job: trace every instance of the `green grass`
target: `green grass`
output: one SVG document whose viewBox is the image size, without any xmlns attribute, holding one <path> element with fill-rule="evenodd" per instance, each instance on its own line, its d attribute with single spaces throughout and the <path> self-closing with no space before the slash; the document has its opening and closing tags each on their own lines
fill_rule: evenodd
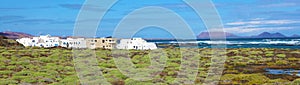
<svg viewBox="0 0 300 85">
<path fill-rule="evenodd" d="M 174 79 L 178 76 L 178 72 L 181 68 L 180 65 L 185 64 L 182 59 L 179 48 L 170 48 L 162 49 L 165 53 L 166 61 L 167 61 L 161 73 L 157 73 L 153 80 L 145 81 L 140 81 L 134 80 L 125 75 L 121 72 L 119 70 L 115 64 L 111 50 L 105 50 L 101 49 L 84 51 L 77 57 L 84 60 L 79 61 L 73 61 L 73 53 L 74 51 L 66 49 L 58 48 L 47 49 L 41 48 L 18 48 L 0 47 L 0 57 L 0 85 L 11 85 L 28 83 L 35 84 L 70 85 L 79 85 L 80 83 L 79 78 L 75 69 L 74 62 L 85 63 L 90 59 L 91 59 L 89 51 L 95 51 L 97 63 L 96 66 L 100 68 L 106 80 L 113 84 L 120 85 L 149 85 L 156 84 L 163 85 L 174 84 Z M 225 54 L 228 55 L 224 65 L 225 69 L 219 84 L 261 84 L 288 83 L 299 83 L 299 79 L 294 78 L 292 79 L 288 79 L 283 77 L 274 79 L 264 75 L 263 68 L 270 67 L 277 67 L 292 66 L 300 67 L 299 65 L 300 57 L 296 56 L 296 53 L 300 53 L 300 50 L 278 49 L 270 49 L 263 48 L 259 49 L 228 49 Z M 183 56 L 195 59 L 200 59 L 199 62 L 198 74 L 195 81 L 196 84 L 201 84 L 205 79 L 210 66 L 217 63 L 217 59 L 212 50 L 207 48 L 201 49 L 180 49 L 185 53 L 191 52 L 192 53 L 200 53 L 200 55 L 188 54 L 184 54 Z M 156 56 L 161 54 L 154 52 L 153 54 L 149 51 L 130 50 L 129 56 L 134 66 L 142 70 L 151 66 L 151 58 L 148 54 Z M 91 69 L 84 66 L 79 67 L 79 69 Z M 153 59 L 164 59 L 161 57 L 156 57 Z M 90 72 L 82 72 L 88 76 Z M 285 67 L 289 69 L 293 67 Z M 298 67 L 293 69 L 299 69 Z"/>
</svg>

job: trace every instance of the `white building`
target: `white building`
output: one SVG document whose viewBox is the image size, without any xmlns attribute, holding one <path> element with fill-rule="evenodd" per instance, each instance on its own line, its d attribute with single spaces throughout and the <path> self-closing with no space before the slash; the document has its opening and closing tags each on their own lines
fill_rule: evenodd
<svg viewBox="0 0 300 85">
<path fill-rule="evenodd" d="M 52 47 L 56 47 L 60 45 L 59 43 L 60 39 L 59 37 L 51 37 L 50 35 L 46 35 L 44 36 L 29 38 L 25 38 L 17 39 L 16 41 L 22 44 L 26 47 L 30 46 L 33 47 L 43 47 L 47 48 Z"/>
<path fill-rule="evenodd" d="M 87 48 L 86 44 L 86 40 L 83 38 L 69 38 L 65 39 L 61 39 L 60 42 L 61 40 L 60 46 L 67 48 Z"/>
<path fill-rule="evenodd" d="M 141 38 L 123 39 L 121 39 L 119 44 L 115 45 L 117 40 L 113 38 L 105 38 L 93 39 L 77 38 L 73 38 L 61 39 L 58 37 L 51 37 L 50 35 L 46 35 L 46 36 L 35 37 L 31 38 L 25 38 L 17 39 L 16 41 L 20 43 L 26 47 L 45 47 L 43 48 L 57 47 L 59 46 L 67 48 L 89 48 L 94 49 L 88 45 L 94 44 L 95 47 L 93 48 L 100 48 L 111 49 L 115 48 L 120 49 L 126 49 L 145 50 L 150 50 L 157 49 L 157 47 L 155 43 L 149 43 L 143 39 Z M 91 42 L 92 41 L 94 42 Z M 96 42 L 98 43 L 95 43 Z"/>
<path fill-rule="evenodd" d="M 87 48 L 86 44 L 86 40 L 83 38 L 74 38 L 60 39 L 60 37 L 51 37 L 50 35 L 46 35 L 44 36 L 29 38 L 25 38 L 17 39 L 16 41 L 22 44 L 26 47 L 45 47 L 43 48 L 57 47 L 59 46 L 69 48 Z"/>
<path fill-rule="evenodd" d="M 31 46 L 32 46 L 33 42 L 31 38 L 23 38 L 15 40 L 20 43 L 24 46 L 26 47 Z"/>
<path fill-rule="evenodd" d="M 38 42 L 40 43 L 38 43 L 40 47 L 44 47 L 47 48 L 52 47 L 56 47 L 60 46 L 60 41 L 59 43 L 60 39 L 59 37 L 52 37 L 49 35 L 45 35 L 47 36 L 41 36 L 39 37 L 39 41 Z"/>
<path fill-rule="evenodd" d="M 131 39 L 121 39 L 119 44 L 116 46 L 118 50 L 119 49 L 129 49 L 144 50 L 150 50 L 157 49 L 157 47 L 155 43 L 149 43 L 143 39 L 141 38 L 133 38 Z"/>
</svg>

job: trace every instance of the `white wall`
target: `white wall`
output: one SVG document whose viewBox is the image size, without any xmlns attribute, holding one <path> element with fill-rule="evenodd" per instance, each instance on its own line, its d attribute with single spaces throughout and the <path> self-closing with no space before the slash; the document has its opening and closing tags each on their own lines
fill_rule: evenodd
<svg viewBox="0 0 300 85">
<path fill-rule="evenodd" d="M 144 50 L 150 50 L 157 49 L 157 47 L 155 43 L 149 43 L 144 40 L 141 38 L 134 38 L 130 39 L 121 39 L 119 44 L 117 45 L 117 49 L 129 49 Z"/>
<path fill-rule="evenodd" d="M 17 39 L 17 43 L 18 42 L 22 44 L 27 47 L 29 46 L 34 47 L 43 47 L 47 48 L 51 47 L 60 46 L 60 38 L 58 37 L 51 37 L 50 35 L 46 35 L 46 36 L 35 37 L 31 38 L 25 38 Z"/>
<path fill-rule="evenodd" d="M 66 38 L 68 39 L 62 39 L 60 44 L 61 44 L 62 47 L 71 48 L 87 48 L 86 44 L 86 40 L 83 38 L 79 38 L 75 39 L 71 38 Z"/>
<path fill-rule="evenodd" d="M 33 39 L 27 38 L 23 38 L 15 40 L 21 44 L 26 47 L 31 46 L 33 45 L 31 44 L 33 44 L 31 40 Z"/>
</svg>

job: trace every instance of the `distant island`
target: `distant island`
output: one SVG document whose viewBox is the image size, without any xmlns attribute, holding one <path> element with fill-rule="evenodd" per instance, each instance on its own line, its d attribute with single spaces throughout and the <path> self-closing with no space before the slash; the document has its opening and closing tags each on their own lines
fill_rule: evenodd
<svg viewBox="0 0 300 85">
<path fill-rule="evenodd" d="M 219 36 L 223 33 L 225 33 L 224 34 L 227 39 L 238 38 L 299 38 L 300 36 L 300 35 L 295 34 L 291 36 L 287 36 L 282 34 L 278 32 L 275 33 L 263 32 L 257 35 L 247 36 L 239 36 L 232 33 L 224 32 L 203 32 L 201 33 L 196 37 L 199 39 L 208 39 L 210 38 L 210 34 L 213 34 L 218 36 L 219 34 Z"/>
</svg>

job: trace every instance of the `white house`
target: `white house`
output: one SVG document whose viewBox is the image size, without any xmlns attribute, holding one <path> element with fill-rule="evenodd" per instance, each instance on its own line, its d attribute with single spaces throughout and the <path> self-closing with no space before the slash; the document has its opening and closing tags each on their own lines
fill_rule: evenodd
<svg viewBox="0 0 300 85">
<path fill-rule="evenodd" d="M 33 42 L 31 38 L 23 38 L 15 40 L 20 43 L 24 46 L 26 47 L 31 46 L 32 46 Z"/>
<path fill-rule="evenodd" d="M 118 50 L 119 49 L 129 49 L 144 50 L 150 50 L 157 49 L 157 47 L 155 43 L 149 43 L 143 39 L 141 38 L 133 38 L 131 39 L 121 39 L 119 44 L 116 46 Z"/>
<path fill-rule="evenodd" d="M 46 47 L 47 48 L 52 47 L 56 47 L 60 46 L 60 41 L 59 43 L 60 39 L 59 37 L 52 37 L 49 35 L 45 35 L 47 36 L 40 36 L 40 38 L 39 43 L 40 47 Z"/>
<path fill-rule="evenodd" d="M 65 39 L 61 39 L 60 42 L 61 40 L 60 46 L 68 48 L 87 48 L 86 44 L 86 40 L 83 38 L 69 38 Z"/>
<path fill-rule="evenodd" d="M 17 39 L 16 41 L 22 44 L 26 47 L 45 47 L 43 48 L 57 47 L 59 46 L 69 48 L 87 48 L 86 44 L 86 40 L 83 38 L 74 38 L 60 39 L 60 37 L 51 37 L 50 35 L 46 35 L 44 36 L 29 38 L 25 38 Z"/>
<path fill-rule="evenodd" d="M 30 46 L 33 47 L 44 47 L 46 48 L 59 46 L 60 45 L 59 40 L 60 42 L 60 38 L 58 37 L 51 37 L 50 35 L 46 35 L 44 36 L 29 38 L 25 38 L 17 39 L 16 41 L 22 44 L 26 47 Z"/>
</svg>

